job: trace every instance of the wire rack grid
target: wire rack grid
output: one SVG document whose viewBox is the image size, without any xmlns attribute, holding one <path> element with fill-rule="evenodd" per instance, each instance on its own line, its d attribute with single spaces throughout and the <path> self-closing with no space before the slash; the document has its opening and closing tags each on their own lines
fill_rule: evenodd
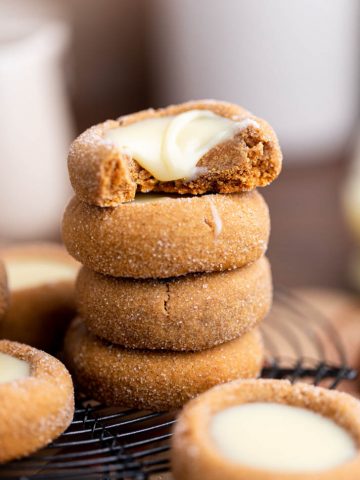
<svg viewBox="0 0 360 480">
<path fill-rule="evenodd" d="M 122 409 L 118 407 L 105 407 L 89 400 L 78 400 L 74 419 L 68 430 L 46 448 L 27 458 L 0 467 L 0 478 L 13 479 L 59 480 L 64 479 L 110 480 L 117 479 L 142 480 L 168 478 L 165 473 L 170 471 L 169 456 L 171 429 L 175 422 L 176 412 L 153 413 Z M 342 380 L 355 380 L 356 371 L 348 367 L 345 350 L 337 333 L 327 319 L 311 306 L 286 289 L 278 288 L 275 293 L 275 300 L 271 315 L 262 326 L 267 353 L 267 360 L 261 375 L 265 378 L 287 378 L 294 382 L 300 380 L 307 381 L 317 385 L 321 384 L 330 388 L 336 388 Z"/>
</svg>

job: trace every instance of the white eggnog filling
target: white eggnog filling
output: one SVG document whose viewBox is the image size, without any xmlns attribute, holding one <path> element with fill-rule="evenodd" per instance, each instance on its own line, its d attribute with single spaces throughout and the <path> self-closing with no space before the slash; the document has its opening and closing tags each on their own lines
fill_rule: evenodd
<svg viewBox="0 0 360 480">
<path fill-rule="evenodd" d="M 356 455 L 357 449 L 354 441 L 350 434 L 330 419 L 307 409 L 274 403 L 257 402 L 240 405 L 225 409 L 215 414 L 211 421 L 210 428 L 211 437 L 219 452 L 230 461 L 258 469 L 288 472 L 299 472 L 320 471 L 330 469 L 349 461 Z"/>
<path fill-rule="evenodd" d="M 111 141 L 121 150 L 128 152 L 141 166 L 152 174 L 157 179 L 161 181 L 172 181 L 180 179 L 191 179 L 202 173 L 202 168 L 195 168 L 199 160 L 209 151 L 217 145 L 232 138 L 240 130 L 245 128 L 251 124 L 259 127 L 253 119 L 247 119 L 237 122 L 215 114 L 207 110 L 191 110 L 175 116 L 168 116 L 145 119 L 126 126 L 121 126 L 110 130 L 105 134 L 105 138 Z"/>
<path fill-rule="evenodd" d="M 74 281 L 78 270 L 75 264 L 73 265 L 57 261 L 37 259 L 25 259 L 21 258 L 16 260 L 5 260 L 10 290 L 16 290 L 64 281 Z"/>
<path fill-rule="evenodd" d="M 30 365 L 26 362 L 10 355 L 0 352 L 0 384 L 14 381 L 22 379 L 30 376 Z"/>
</svg>

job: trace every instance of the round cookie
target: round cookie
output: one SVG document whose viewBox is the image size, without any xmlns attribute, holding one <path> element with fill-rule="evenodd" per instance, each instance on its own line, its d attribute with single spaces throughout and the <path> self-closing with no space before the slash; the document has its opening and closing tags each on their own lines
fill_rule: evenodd
<svg viewBox="0 0 360 480">
<path fill-rule="evenodd" d="M 175 426 L 172 442 L 172 471 L 176 480 L 248 480 L 352 480 L 360 477 L 360 403 L 350 395 L 322 388 L 300 383 L 294 385 L 285 380 L 244 380 L 221 385 L 214 388 L 188 403 L 181 413 Z M 315 471 L 293 472 L 279 470 L 268 470 L 256 468 L 227 458 L 216 445 L 211 428 L 214 415 L 228 408 L 254 402 L 270 402 L 308 409 L 332 420 L 350 434 L 355 444 L 355 457 L 333 468 Z"/>
<path fill-rule="evenodd" d="M 254 116 L 242 107 L 231 103 L 212 100 L 197 100 L 155 110 L 149 109 L 121 117 L 116 121 L 110 120 L 90 128 L 78 137 L 71 146 L 68 159 L 69 176 L 77 196 L 84 202 L 104 207 L 115 206 L 125 201 L 133 200 L 137 190 L 142 192 L 159 191 L 186 194 L 201 194 L 209 192 L 230 193 L 252 190 L 257 187 L 267 185 L 279 175 L 282 163 L 282 156 L 276 135 L 270 126 L 263 120 Z M 190 178 L 171 181 L 160 181 L 140 165 L 132 156 L 130 148 L 119 148 L 107 134 L 118 127 L 133 124 L 143 120 L 168 116 L 175 116 L 192 110 L 205 110 L 238 123 L 238 128 L 234 136 L 215 145 L 200 158 L 197 164 L 198 173 Z"/>
<path fill-rule="evenodd" d="M 70 327 L 65 340 L 65 359 L 79 386 L 87 395 L 108 405 L 118 404 L 127 407 L 157 411 L 168 410 L 180 407 L 191 398 L 217 384 L 238 378 L 256 377 L 260 372 L 263 361 L 263 345 L 259 330 L 254 330 L 235 340 L 207 350 L 193 353 L 160 351 L 129 350 L 107 343 L 88 333 L 82 320 L 78 317 Z"/>
<path fill-rule="evenodd" d="M 7 272 L 10 295 L 9 309 L 4 319 L 0 324 L 0 338 L 22 342 L 43 350 L 54 352 L 60 347 L 65 331 L 75 312 L 74 285 L 79 267 L 78 263 L 72 259 L 61 245 L 54 243 L 34 243 L 0 248 L 0 256 L 4 261 Z"/>
<path fill-rule="evenodd" d="M 166 278 L 196 272 L 222 271 L 241 267 L 258 259 L 266 251 L 270 229 L 270 222 L 268 208 L 262 196 L 257 191 L 247 193 L 222 195 L 218 194 L 195 197 L 179 197 L 140 195 L 134 202 L 122 204 L 115 208 L 94 207 L 73 198 L 66 210 L 63 221 L 63 240 L 70 254 L 90 269 L 101 273 L 118 277 L 147 278 Z"/>
<path fill-rule="evenodd" d="M 9 375 L 9 366 L 0 372 L 0 464 L 29 454 L 46 445 L 56 438 L 68 427 L 72 420 L 74 412 L 74 397 L 72 380 L 67 370 L 61 362 L 45 353 L 29 346 L 5 340 L 0 340 L 0 355 L 4 354 L 22 361 L 21 367 L 28 364 L 29 370 L 27 374 L 23 369 L 20 375 L 12 380 L 8 378 L 2 381 L 1 377 L 5 374 Z"/>
<path fill-rule="evenodd" d="M 111 342 L 130 348 L 181 350 L 193 351 L 206 349 L 236 338 L 253 328 L 264 319 L 270 308 L 272 299 L 272 285 L 269 261 L 263 257 L 254 263 L 236 270 L 204 274 L 191 274 L 181 277 L 163 280 L 137 280 L 105 276 L 84 268 L 80 271 L 76 286 L 76 296 L 79 313 L 92 333 Z"/>
<path fill-rule="evenodd" d="M 0 260 L 0 324 L 2 320 L 8 307 L 8 294 L 7 277 L 4 265 Z"/>
</svg>

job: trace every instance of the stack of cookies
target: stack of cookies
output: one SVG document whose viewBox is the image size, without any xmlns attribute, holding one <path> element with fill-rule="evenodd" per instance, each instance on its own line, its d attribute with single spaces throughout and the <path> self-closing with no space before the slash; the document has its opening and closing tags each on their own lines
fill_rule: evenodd
<svg viewBox="0 0 360 480">
<path fill-rule="evenodd" d="M 79 316 L 70 327 L 65 340 L 65 358 L 82 390 L 90 396 L 106 403 L 153 410 L 162 410 L 180 407 L 189 399 L 217 384 L 240 378 L 252 378 L 259 374 L 263 361 L 263 345 L 257 327 L 269 311 L 272 299 L 272 285 L 269 263 L 265 256 L 270 230 L 268 207 L 256 187 L 266 185 L 276 178 L 281 168 L 281 154 L 277 139 L 271 127 L 242 108 L 225 102 L 204 101 L 187 103 L 158 110 L 148 110 L 92 127 L 75 140 L 69 154 L 69 174 L 76 196 L 67 207 L 63 222 L 63 240 L 70 254 L 84 265 L 77 279 L 76 293 Z"/>
</svg>

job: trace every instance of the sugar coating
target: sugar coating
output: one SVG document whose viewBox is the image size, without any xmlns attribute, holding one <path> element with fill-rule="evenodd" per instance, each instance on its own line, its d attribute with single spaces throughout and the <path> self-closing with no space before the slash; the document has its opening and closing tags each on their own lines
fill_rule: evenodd
<svg viewBox="0 0 360 480">
<path fill-rule="evenodd" d="M 77 303 L 80 315 L 92 333 L 111 342 L 130 348 L 163 349 L 172 350 L 202 350 L 236 338 L 253 328 L 267 315 L 272 302 L 272 285 L 270 267 L 267 258 L 263 257 L 254 263 L 236 270 L 203 274 L 191 274 L 180 277 L 162 280 L 149 279 L 143 280 L 110 277 L 96 273 L 86 268 L 82 269 L 77 280 L 76 291 Z"/>
<path fill-rule="evenodd" d="M 161 411 L 180 407 L 191 398 L 217 384 L 238 378 L 250 378 L 259 375 L 263 360 L 263 346 L 260 334 L 256 329 L 235 340 L 201 352 L 181 352 L 129 350 L 102 341 L 88 332 L 82 320 L 78 318 L 72 323 L 65 340 L 65 356 L 67 364 L 75 377 L 80 389 L 92 397 L 109 405 L 121 405 L 126 407 Z"/>
<path fill-rule="evenodd" d="M 65 212 L 63 222 L 63 240 L 70 254 L 90 269 L 101 273 L 118 277 L 147 278 L 166 278 L 183 275 L 194 272 L 208 272 L 230 270 L 244 266 L 260 258 L 266 250 L 270 231 L 270 222 L 268 208 L 262 196 L 256 191 L 226 195 L 214 194 L 181 198 L 167 198 L 159 202 L 140 202 L 126 203 L 114 208 L 103 208 L 91 206 L 76 198 L 72 199 Z"/>
<path fill-rule="evenodd" d="M 175 480 L 221 480 L 225 479 L 230 480 L 296 480 L 300 479 L 313 480 L 352 480 L 360 477 L 360 402 L 348 394 L 300 383 L 292 384 L 285 380 L 240 380 L 217 386 L 201 395 L 187 404 L 181 413 L 175 426 L 172 442 L 172 469 Z M 217 447 L 211 436 L 209 427 L 212 419 L 215 414 L 230 407 L 251 402 L 271 402 L 309 409 L 332 420 L 351 435 L 356 445 L 357 452 L 355 458 L 334 468 L 320 472 L 296 473 L 291 473 L 257 469 L 241 464 L 234 463 L 223 456 Z"/>
<path fill-rule="evenodd" d="M 228 193 L 248 191 L 260 186 L 265 186 L 275 179 L 281 171 L 282 156 L 276 135 L 270 126 L 263 120 L 252 115 L 242 107 L 225 102 L 193 101 L 156 110 L 150 109 L 122 117 L 117 120 L 110 120 L 90 128 L 77 138 L 71 146 L 68 159 L 68 164 L 70 179 L 77 196 L 83 201 L 97 206 L 118 206 L 121 202 L 133 200 L 136 192 L 163 191 L 183 194 Z M 146 119 L 178 114 L 191 110 L 205 110 L 244 124 L 233 138 L 216 146 L 201 158 L 197 165 L 198 175 L 188 181 L 184 179 L 170 182 L 160 182 L 138 164 L 127 150 L 117 148 L 115 144 L 105 138 L 108 130 Z"/>
<path fill-rule="evenodd" d="M 72 421 L 74 410 L 74 396 L 72 380 L 68 372 L 62 363 L 53 357 L 41 351 L 20 343 L 0 339 L 0 352 L 13 356 L 29 363 L 31 368 L 29 377 L 0 385 L 0 463 L 27 455 L 48 444 L 63 432 Z"/>
</svg>

